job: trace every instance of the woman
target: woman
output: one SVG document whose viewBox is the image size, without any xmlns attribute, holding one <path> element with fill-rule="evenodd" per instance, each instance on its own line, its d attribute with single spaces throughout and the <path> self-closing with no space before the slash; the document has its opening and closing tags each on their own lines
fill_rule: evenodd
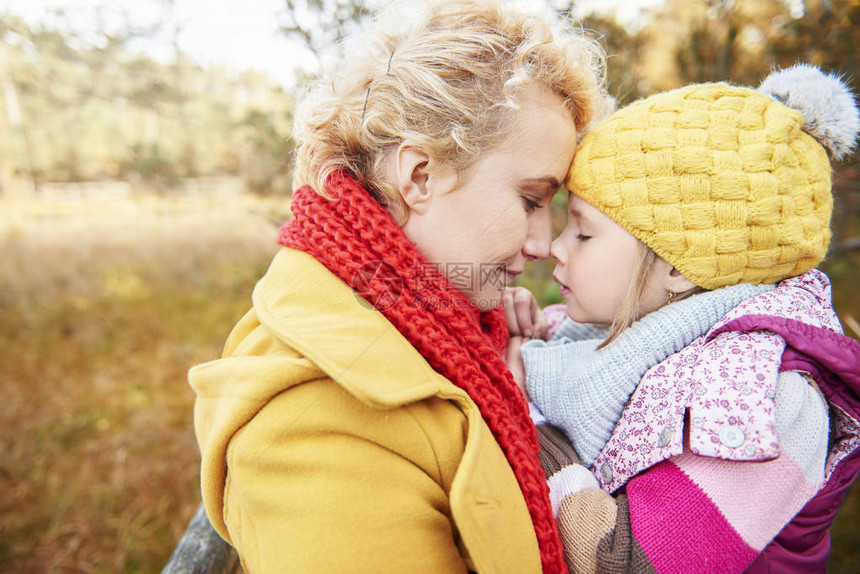
<svg viewBox="0 0 860 574">
<path fill-rule="evenodd" d="M 198 396 L 194 419 L 201 449 L 204 505 L 215 529 L 238 550 L 246 571 L 340 572 L 552 572 L 566 569 L 527 408 L 503 361 L 507 332 L 500 295 L 530 261 L 547 257 L 550 241 L 549 203 L 566 175 L 578 137 L 603 106 L 602 55 L 590 41 L 545 19 L 487 0 L 432 4 L 419 18 L 386 20 L 348 46 L 335 74 L 312 90 L 297 121 L 298 157 L 292 221 L 281 230 L 282 249 L 253 293 L 253 308 L 231 332 L 222 359 L 193 368 L 189 379 Z"/>
</svg>

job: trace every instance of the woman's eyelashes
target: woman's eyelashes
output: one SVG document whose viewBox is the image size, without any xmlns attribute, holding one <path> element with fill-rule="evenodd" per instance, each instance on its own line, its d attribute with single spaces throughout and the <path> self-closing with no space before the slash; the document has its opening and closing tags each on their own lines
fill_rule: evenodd
<svg viewBox="0 0 860 574">
<path fill-rule="evenodd" d="M 530 212 L 543 207 L 544 206 L 534 199 L 527 196 L 521 196 L 525 210 L 528 212 Z"/>
<path fill-rule="evenodd" d="M 592 237 L 588 235 L 586 235 L 580 232 L 576 236 L 577 240 L 582 241 L 586 241 Z"/>
</svg>

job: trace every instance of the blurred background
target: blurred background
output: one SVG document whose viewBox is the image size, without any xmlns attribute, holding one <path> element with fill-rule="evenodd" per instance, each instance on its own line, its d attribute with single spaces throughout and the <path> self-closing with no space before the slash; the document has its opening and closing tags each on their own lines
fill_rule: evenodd
<svg viewBox="0 0 860 574">
<path fill-rule="evenodd" d="M 185 380 L 191 365 L 216 358 L 232 325 L 248 308 L 251 289 L 274 253 L 277 228 L 289 216 L 293 112 L 308 79 L 320 70 L 320 54 L 384 2 L 356 0 L 0 0 L 0 409 L 0 572 L 160 572 L 199 502 L 198 452 L 192 425 L 193 395 Z M 545 0 L 550 9 L 575 14 L 608 51 L 609 88 L 621 103 L 691 82 L 725 80 L 754 86 L 774 67 L 806 61 L 843 74 L 857 94 L 860 35 L 860 0 Z M 823 268 L 833 279 L 835 303 L 848 335 L 860 337 L 860 186 L 855 155 L 834 169 L 834 240 Z M 860 572 L 860 489 L 855 485 L 835 524 L 830 572 Z M 533 266 L 522 280 L 546 304 L 559 300 L 550 278 L 551 264 Z M 563 225 L 565 198 L 559 193 L 555 206 L 559 230 Z"/>
</svg>

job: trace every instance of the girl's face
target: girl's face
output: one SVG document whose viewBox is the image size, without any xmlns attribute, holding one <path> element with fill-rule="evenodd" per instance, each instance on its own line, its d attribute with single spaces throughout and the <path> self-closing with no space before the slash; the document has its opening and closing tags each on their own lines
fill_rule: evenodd
<svg viewBox="0 0 860 574">
<path fill-rule="evenodd" d="M 551 239 L 550 201 L 564 180 L 576 147 L 576 129 L 560 97 L 529 85 L 518 98 L 521 108 L 510 119 L 516 124 L 507 139 L 462 173 L 429 159 L 412 174 L 410 181 L 401 180 L 401 192 L 409 208 L 409 217 L 403 229 L 429 262 L 435 263 L 453 285 L 483 310 L 499 305 L 502 291 L 523 271 L 526 260 L 541 260 L 548 256 Z"/>
<path fill-rule="evenodd" d="M 568 316 L 575 321 L 585 323 L 611 324 L 617 314 L 634 277 L 635 270 L 642 255 L 639 240 L 597 209 L 572 193 L 568 197 L 568 220 L 565 230 L 551 245 L 551 254 L 557 265 L 553 277 L 560 285 L 560 293 L 566 304 Z M 640 310 L 645 313 L 655 310 L 666 301 L 666 290 L 650 281 L 640 301 Z"/>
</svg>

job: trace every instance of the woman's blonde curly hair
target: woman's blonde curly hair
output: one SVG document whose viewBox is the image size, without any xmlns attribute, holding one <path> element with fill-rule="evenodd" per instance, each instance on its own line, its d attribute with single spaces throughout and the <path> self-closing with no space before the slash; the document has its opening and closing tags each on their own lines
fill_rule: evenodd
<svg viewBox="0 0 860 574">
<path fill-rule="evenodd" d="M 382 177 L 387 152 L 405 143 L 461 170 L 470 166 L 485 152 L 502 141 L 514 124 L 508 114 L 517 107 L 516 98 L 520 87 L 534 83 L 561 96 L 580 134 L 606 107 L 603 51 L 595 41 L 586 37 L 582 31 L 557 19 L 522 10 L 500 0 L 449 0 L 433 2 L 422 11 L 410 2 L 408 9 L 413 16 L 419 9 L 420 20 L 406 23 L 402 13 L 384 13 L 371 29 L 350 39 L 331 76 L 315 82 L 296 116 L 294 136 L 298 142 L 294 186 L 308 185 L 325 195 L 325 183 L 331 174 L 344 169 L 355 177 L 397 218 L 406 217 L 401 197 Z"/>
</svg>

